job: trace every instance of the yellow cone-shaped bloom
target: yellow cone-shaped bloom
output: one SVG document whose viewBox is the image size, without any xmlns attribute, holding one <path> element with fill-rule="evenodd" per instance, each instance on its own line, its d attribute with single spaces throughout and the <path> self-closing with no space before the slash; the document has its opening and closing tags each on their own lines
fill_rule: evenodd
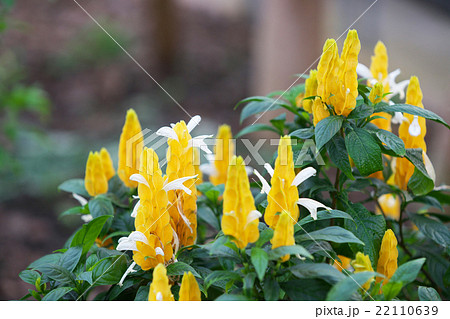
<svg viewBox="0 0 450 319">
<path fill-rule="evenodd" d="M 373 272 L 373 270 L 369 256 L 364 254 L 360 252 L 358 252 L 355 257 L 355 260 L 352 261 L 351 264 L 354 269 L 354 273 L 365 272 Z M 371 284 L 374 280 L 373 276 L 372 278 L 367 281 L 362 287 L 363 289 L 367 290 L 369 289 Z"/>
<path fill-rule="evenodd" d="M 305 92 L 304 96 L 305 98 L 317 95 L 317 89 L 318 85 L 317 78 L 317 70 L 311 70 L 308 79 L 306 79 L 305 84 Z M 306 112 L 312 113 L 313 100 L 309 99 L 307 100 L 303 100 L 302 105 Z"/>
<path fill-rule="evenodd" d="M 381 196 L 380 196 L 378 200 L 381 207 L 385 215 L 392 218 L 393 219 L 398 220 L 400 213 L 400 208 L 401 204 L 399 196 L 397 196 L 393 194 L 385 194 Z M 377 213 L 381 213 L 377 207 L 376 211 Z"/>
<path fill-rule="evenodd" d="M 376 104 L 382 101 L 383 96 L 384 92 L 383 84 L 379 82 L 377 83 L 376 83 L 370 92 L 369 96 L 369 100 L 374 104 Z"/>
<path fill-rule="evenodd" d="M 189 271 L 188 273 L 185 272 L 183 276 L 181 285 L 179 293 L 179 301 L 201 301 L 201 295 L 199 287 L 197 282 L 193 274 Z"/>
<path fill-rule="evenodd" d="M 353 110 L 356 105 L 356 98 L 358 95 L 358 85 L 356 69 L 358 62 L 358 57 L 361 46 L 356 30 L 350 30 L 347 35 L 341 55 L 339 58 L 337 45 L 335 39 L 328 39 L 323 48 L 323 53 L 319 62 L 317 72 L 317 94 L 322 97 L 322 101 L 328 105 L 332 106 L 336 114 L 347 116 Z"/>
<path fill-rule="evenodd" d="M 278 156 L 275 162 L 275 166 L 273 175 L 271 179 L 271 184 L 272 186 L 267 197 L 268 205 L 265 211 L 264 218 L 265 222 L 273 229 L 276 227 L 280 213 L 285 211 L 292 217 L 291 222 L 294 223 L 298 220 L 299 214 L 299 209 L 297 203 L 299 196 L 297 186 L 291 184 L 295 177 L 293 154 L 291 144 L 291 140 L 289 136 L 285 136 L 280 139 L 280 143 L 278 147 Z"/>
<path fill-rule="evenodd" d="M 248 177 L 245 168 L 244 160 L 240 157 L 235 156 L 231 161 L 228 170 L 228 176 L 223 197 L 223 215 L 221 223 L 223 234 L 232 236 L 234 241 L 239 248 L 245 248 L 247 244 L 255 242 L 259 237 L 259 232 L 258 227 L 260 214 L 256 209 L 254 203 L 254 199 L 251 192 Z"/>
<path fill-rule="evenodd" d="M 210 180 L 212 184 L 216 185 L 221 184 L 225 184 L 227 177 L 227 173 L 229 164 L 234 154 L 234 144 L 233 144 L 231 128 L 230 126 L 224 124 L 219 127 L 216 139 L 216 143 L 214 147 L 214 151 L 215 157 L 214 162 L 215 174 L 210 176 Z"/>
<path fill-rule="evenodd" d="M 342 255 L 337 255 L 341 261 L 340 261 L 336 259 L 335 258 L 333 266 L 338 270 L 339 270 L 341 273 L 343 269 L 348 269 L 350 265 L 351 260 L 352 259 Z"/>
<path fill-rule="evenodd" d="M 312 108 L 313 118 L 313 122 L 314 126 L 316 126 L 318 122 L 327 117 L 331 114 L 330 113 L 327 107 L 322 101 L 320 97 L 316 97 L 313 102 Z"/>
<path fill-rule="evenodd" d="M 195 179 L 191 179 L 183 183 L 191 191 L 191 195 L 182 190 L 176 190 L 168 192 L 169 200 L 173 205 L 169 206 L 169 211 L 171 218 L 172 227 L 176 232 L 181 245 L 186 246 L 194 244 L 197 236 L 197 190 L 195 184 Z M 195 176 L 194 157 L 193 148 L 188 145 L 192 138 L 184 121 L 180 121 L 172 128 L 177 135 L 177 139 L 168 138 L 169 147 L 167 153 L 167 165 L 166 174 L 169 182 L 179 178 L 191 176 Z"/>
<path fill-rule="evenodd" d="M 163 264 L 158 264 L 153 272 L 153 279 L 149 289 L 149 293 L 148 300 L 151 301 L 174 301 L 174 298 L 172 294 L 170 289 L 169 280 L 166 274 L 166 269 Z"/>
<path fill-rule="evenodd" d="M 148 186 L 143 183 L 139 183 L 138 191 L 140 202 L 135 219 L 135 226 L 136 230 L 144 234 L 149 243 L 138 241 L 136 245 L 138 250 L 133 252 L 133 259 L 144 271 L 153 268 L 159 263 L 167 263 L 173 256 L 173 249 L 172 245 L 173 235 L 173 231 L 171 225 L 170 216 L 167 209 L 169 205 L 168 197 L 166 191 L 163 189 L 164 183 L 161 170 L 159 166 L 157 154 L 151 149 L 145 148 L 142 153 L 140 163 L 141 163 L 140 172 L 147 182 Z M 158 246 L 164 254 L 157 253 Z"/>
<path fill-rule="evenodd" d="M 119 145 L 118 159 L 119 161 L 117 174 L 127 187 L 133 188 L 137 187 L 137 182 L 131 181 L 128 178 L 133 174 L 138 173 L 140 156 L 143 148 L 143 136 L 140 123 L 137 115 L 133 109 L 127 110 L 126 120 L 121 133 Z"/>
<path fill-rule="evenodd" d="M 90 152 L 87 162 L 86 166 L 85 179 L 85 187 L 90 196 L 94 196 L 108 192 L 108 181 L 105 175 L 101 161 L 100 154 L 97 152 L 94 153 Z"/>
<path fill-rule="evenodd" d="M 399 128 L 399 136 L 404 142 L 406 148 L 421 148 L 425 154 L 426 153 L 427 147 L 424 138 L 426 134 L 426 122 L 424 117 L 415 117 L 412 115 L 405 113 L 404 116 L 407 120 L 402 122 Z M 405 158 L 396 158 L 395 177 L 395 184 L 406 191 L 408 182 L 414 171 L 414 165 Z M 420 86 L 418 78 L 414 76 L 412 76 L 409 83 L 406 95 L 406 104 L 414 105 L 423 108 L 422 100 L 423 96 Z M 409 131 L 411 125 L 415 125 L 420 127 L 420 133 L 416 136 L 412 136 Z"/>
<path fill-rule="evenodd" d="M 387 50 L 383 42 L 378 41 L 374 49 L 374 54 L 371 58 L 370 70 L 374 79 L 383 84 L 385 88 L 385 92 L 389 92 L 389 82 L 386 80 L 388 75 L 388 57 Z M 372 85 L 369 81 L 367 85 Z"/>
<path fill-rule="evenodd" d="M 115 174 L 115 171 L 111 157 L 109 153 L 106 148 L 102 148 L 100 152 L 100 155 L 103 168 L 105 175 L 108 180 L 112 178 Z"/>
<path fill-rule="evenodd" d="M 378 259 L 377 268 L 377 272 L 387 277 L 383 280 L 383 285 L 386 284 L 393 275 L 397 269 L 398 250 L 397 249 L 397 240 L 392 230 L 388 229 L 385 233 L 383 237 Z M 383 279 L 381 277 L 377 277 L 377 283 Z"/>
<path fill-rule="evenodd" d="M 271 240 L 272 245 L 272 249 L 274 249 L 283 246 L 290 246 L 295 245 L 294 230 L 294 224 L 291 216 L 286 212 L 282 212 L 278 215 L 280 216 L 274 230 L 274 234 Z M 281 260 L 284 262 L 290 259 L 290 255 L 284 255 Z"/>
</svg>

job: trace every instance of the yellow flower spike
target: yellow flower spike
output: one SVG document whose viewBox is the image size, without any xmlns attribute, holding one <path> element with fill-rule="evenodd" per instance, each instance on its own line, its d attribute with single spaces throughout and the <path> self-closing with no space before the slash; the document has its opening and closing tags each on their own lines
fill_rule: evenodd
<svg viewBox="0 0 450 319">
<path fill-rule="evenodd" d="M 305 91 L 304 96 L 305 98 L 318 95 L 317 94 L 318 83 L 317 80 L 317 70 L 311 70 L 308 79 L 306 79 L 305 84 Z M 305 111 L 312 113 L 313 100 L 309 99 L 308 100 L 304 100 L 302 101 L 302 105 Z"/>
<path fill-rule="evenodd" d="M 233 144 L 231 128 L 229 125 L 224 124 L 219 127 L 216 139 L 216 143 L 214 147 L 214 155 L 215 153 L 214 165 L 216 174 L 210 176 L 210 180 L 212 184 L 216 185 L 221 184 L 225 184 L 227 177 L 227 173 L 229 164 L 234 154 L 234 144 Z"/>
<path fill-rule="evenodd" d="M 354 269 L 354 273 L 367 272 L 373 272 L 373 270 L 369 256 L 364 254 L 360 252 L 358 252 L 355 257 L 355 260 L 352 261 L 351 264 Z M 362 287 L 363 289 L 367 290 L 369 289 L 371 284 L 374 280 L 373 276 L 372 278 L 367 281 Z"/>
<path fill-rule="evenodd" d="M 386 284 L 393 275 L 397 269 L 398 250 L 397 249 L 397 240 L 392 230 L 388 229 L 385 233 L 382 240 L 377 267 L 377 272 L 384 275 L 386 277 L 383 282 L 383 285 Z M 377 282 L 380 282 L 383 278 L 377 276 Z"/>
<path fill-rule="evenodd" d="M 351 259 L 345 256 L 341 255 L 337 255 L 341 261 L 341 263 L 339 260 L 335 259 L 333 266 L 338 270 L 339 270 L 341 273 L 343 269 L 348 269 L 350 265 Z"/>
<path fill-rule="evenodd" d="M 280 139 L 280 143 L 278 147 L 278 156 L 275 162 L 275 166 L 271 182 L 272 186 L 267 197 L 268 205 L 265 211 L 264 218 L 265 222 L 273 229 L 276 227 L 279 217 L 277 213 L 285 211 L 292 217 L 291 221 L 293 224 L 298 220 L 299 214 L 299 209 L 297 203 L 299 196 L 297 186 L 293 185 L 292 184 L 295 177 L 293 155 L 290 136 L 285 136 Z"/>
<path fill-rule="evenodd" d="M 153 272 L 153 279 L 149 289 L 149 293 L 148 300 L 151 301 L 174 301 L 174 298 L 172 294 L 170 289 L 169 280 L 166 274 L 166 269 L 163 264 L 158 264 Z"/>
<path fill-rule="evenodd" d="M 287 212 L 283 211 L 280 215 L 278 221 L 274 230 L 274 234 L 271 240 L 272 245 L 272 249 L 274 249 L 283 246 L 290 246 L 295 245 L 294 230 L 294 225 L 292 217 Z M 290 255 L 286 255 L 282 257 L 281 261 L 284 262 L 290 259 Z"/>
<path fill-rule="evenodd" d="M 94 153 L 90 152 L 87 162 L 86 166 L 85 181 L 85 187 L 90 196 L 96 196 L 102 194 L 107 193 L 108 189 L 108 182 L 104 172 L 100 156 L 98 152 Z"/>
<path fill-rule="evenodd" d="M 120 138 L 118 157 L 119 161 L 117 174 L 127 187 L 133 188 L 137 187 L 137 182 L 131 181 L 128 178 L 133 174 L 138 173 L 140 156 L 143 148 L 143 136 L 140 123 L 137 115 L 133 109 L 129 109 L 127 112 L 125 124 L 124 124 Z"/>
<path fill-rule="evenodd" d="M 313 118 L 313 122 L 314 126 L 316 126 L 318 122 L 327 117 L 330 116 L 330 112 L 326 106 L 322 101 L 320 97 L 316 97 L 313 102 L 312 108 Z"/>
<path fill-rule="evenodd" d="M 183 183 L 190 190 L 191 195 L 182 190 L 169 191 L 169 202 L 173 204 L 169 208 L 169 212 L 171 217 L 172 227 L 178 235 L 180 245 L 187 246 L 194 244 L 197 236 L 197 191 L 194 178 Z M 195 175 L 194 158 L 193 147 L 189 147 L 189 142 L 192 138 L 184 121 L 180 121 L 172 128 L 178 139 L 169 138 L 168 142 L 167 161 L 167 165 L 166 174 L 168 178 L 167 183 L 176 179 Z"/>
<path fill-rule="evenodd" d="M 379 82 L 377 82 L 373 87 L 369 95 L 369 100 L 374 104 L 376 104 L 382 101 L 382 99 L 384 91 L 383 84 Z"/>
<path fill-rule="evenodd" d="M 179 293 L 179 301 L 201 301 L 201 295 L 199 287 L 197 282 L 193 274 L 189 271 L 188 273 L 185 272 L 183 276 L 181 285 Z"/>
<path fill-rule="evenodd" d="M 378 41 L 374 49 L 374 54 L 371 58 L 370 70 L 374 79 L 384 84 L 386 93 L 389 92 L 389 82 L 384 80 L 388 77 L 388 59 L 387 50 L 383 42 Z M 372 85 L 369 81 L 367 85 Z"/>
<path fill-rule="evenodd" d="M 337 45 L 335 39 L 327 39 L 324 45 L 322 54 L 318 65 L 316 77 L 317 77 L 317 94 L 322 98 L 323 102 L 329 104 L 330 100 L 329 100 L 336 90 L 337 86 L 339 65 L 339 58 Z"/>
<path fill-rule="evenodd" d="M 419 148 L 423 149 L 424 163 L 425 161 L 427 147 L 424 138 L 426 134 L 426 120 L 422 117 L 418 117 L 405 113 L 404 114 L 406 120 L 401 123 L 399 129 L 399 136 L 404 142 L 406 148 Z M 406 191 L 408 182 L 414 171 L 414 165 L 405 158 L 396 158 L 395 177 L 395 184 Z M 406 104 L 414 105 L 423 108 L 422 100 L 423 96 L 417 76 L 411 76 L 406 95 Z"/>
<path fill-rule="evenodd" d="M 397 196 L 393 194 L 385 194 L 381 196 L 380 196 L 378 200 L 381 207 L 385 215 L 395 220 L 399 220 L 401 202 L 399 196 Z M 381 213 L 380 209 L 377 206 L 376 211 L 376 213 L 379 214 Z"/>
<path fill-rule="evenodd" d="M 203 183 L 203 174 L 201 170 L 200 169 L 200 151 L 198 148 L 194 148 L 194 167 L 195 175 L 197 175 L 196 181 L 195 184 L 198 185 Z"/>
<path fill-rule="evenodd" d="M 259 232 L 258 227 L 260 214 L 256 209 L 254 203 L 254 199 L 251 192 L 243 158 L 234 156 L 231 161 L 228 170 L 228 176 L 223 197 L 223 215 L 221 223 L 223 234 L 233 236 L 233 240 L 240 249 L 245 248 L 248 243 L 252 243 L 257 241 L 259 237 Z"/>
<path fill-rule="evenodd" d="M 115 174 L 115 171 L 111 157 L 109 153 L 106 148 L 102 148 L 100 152 L 100 155 L 103 168 L 105 175 L 108 180 L 112 178 Z"/>
</svg>

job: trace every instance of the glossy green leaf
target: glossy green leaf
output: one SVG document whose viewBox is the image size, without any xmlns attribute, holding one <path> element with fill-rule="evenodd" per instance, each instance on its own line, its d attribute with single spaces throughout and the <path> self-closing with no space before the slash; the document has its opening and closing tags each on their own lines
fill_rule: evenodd
<svg viewBox="0 0 450 319">
<path fill-rule="evenodd" d="M 262 249 L 257 247 L 253 247 L 251 251 L 251 259 L 252 263 L 254 266 L 259 279 L 260 280 L 262 281 L 264 277 L 265 272 L 268 265 L 268 254 Z"/>
<path fill-rule="evenodd" d="M 296 235 L 296 240 L 300 241 L 323 240 L 329 241 L 337 243 L 354 243 L 364 245 L 364 243 L 359 239 L 351 232 L 345 229 L 338 226 L 331 226 L 322 229 L 306 233 L 307 234 Z"/>
<path fill-rule="evenodd" d="M 320 151 L 323 146 L 341 129 L 344 118 L 340 116 L 330 116 L 323 119 L 316 124 L 315 131 L 315 138 L 317 150 Z"/>
<path fill-rule="evenodd" d="M 366 176 L 378 171 L 383 170 L 382 156 L 380 147 L 372 135 L 364 129 L 356 128 L 350 131 L 345 137 L 345 142 L 348 153 L 353 160 L 361 175 Z"/>
</svg>

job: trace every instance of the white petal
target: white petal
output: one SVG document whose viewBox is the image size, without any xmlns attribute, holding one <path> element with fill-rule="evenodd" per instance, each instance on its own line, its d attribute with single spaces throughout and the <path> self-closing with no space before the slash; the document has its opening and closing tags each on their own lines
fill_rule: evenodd
<svg viewBox="0 0 450 319">
<path fill-rule="evenodd" d="M 159 301 L 163 301 L 163 296 L 161 292 L 158 292 L 156 295 L 156 300 Z"/>
<path fill-rule="evenodd" d="M 252 210 L 247 216 L 246 226 L 250 224 L 253 221 L 260 218 L 262 215 L 259 211 L 255 210 Z"/>
<path fill-rule="evenodd" d="M 265 163 L 264 166 L 264 167 L 271 177 L 273 177 L 274 171 L 274 170 L 269 163 Z"/>
<path fill-rule="evenodd" d="M 147 238 L 142 232 L 138 231 L 133 231 L 128 237 L 128 239 L 136 242 L 139 241 L 144 243 L 148 245 L 149 245 L 148 239 Z"/>
<path fill-rule="evenodd" d="M 138 251 L 135 241 L 125 240 L 124 240 L 120 242 L 119 243 L 115 249 L 121 251 L 124 250 Z"/>
<path fill-rule="evenodd" d="M 130 176 L 129 180 L 137 182 L 145 185 L 150 188 L 150 187 L 146 179 L 140 174 L 134 174 Z"/>
<path fill-rule="evenodd" d="M 190 225 L 191 225 L 191 224 L 188 218 L 183 214 L 182 210 L 181 206 L 180 208 L 181 202 L 179 201 L 178 200 L 177 209 L 181 217 L 191 232 L 192 234 L 193 232 L 193 231 Z"/>
<path fill-rule="evenodd" d="M 401 73 L 401 70 L 399 68 L 389 73 L 387 77 L 390 85 L 395 85 L 395 80 L 397 76 Z"/>
<path fill-rule="evenodd" d="M 425 167 L 427 172 L 429 176 L 433 181 L 435 184 L 436 178 L 436 174 L 433 166 L 431 161 L 425 152 L 423 152 L 423 158 Z"/>
<path fill-rule="evenodd" d="M 245 166 L 245 168 L 247 175 L 251 175 L 253 172 L 254 170 L 255 169 L 249 166 Z"/>
<path fill-rule="evenodd" d="M 213 163 L 215 159 L 215 154 L 211 153 L 209 154 L 204 154 L 204 157 L 211 163 Z"/>
<path fill-rule="evenodd" d="M 404 94 L 405 89 L 409 83 L 409 80 L 405 80 L 396 84 L 395 83 L 391 86 L 392 96 L 396 94 L 399 94 L 399 98 L 403 100 L 405 96 L 405 92 Z"/>
<path fill-rule="evenodd" d="M 156 133 L 157 135 L 162 136 L 173 139 L 178 141 L 178 137 L 176 133 L 172 128 L 168 127 L 161 127 Z"/>
<path fill-rule="evenodd" d="M 123 284 L 123 282 L 129 273 L 131 273 L 137 271 L 133 269 L 136 264 L 134 261 L 128 268 L 120 280 L 118 284 L 121 287 Z"/>
<path fill-rule="evenodd" d="M 72 195 L 74 198 L 75 199 L 79 202 L 81 206 L 85 206 L 88 202 L 86 199 L 79 195 L 75 193 L 72 193 Z"/>
<path fill-rule="evenodd" d="M 328 210 L 330 210 L 332 209 L 319 202 L 308 198 L 299 198 L 297 202 L 297 204 L 298 204 L 306 208 L 310 213 L 313 219 L 316 220 L 317 218 L 317 209 L 320 208 L 324 208 Z"/>
<path fill-rule="evenodd" d="M 132 213 L 131 212 L 131 217 L 136 218 L 137 214 L 140 204 L 140 200 L 139 200 L 134 207 Z"/>
<path fill-rule="evenodd" d="M 179 243 L 179 239 L 177 234 L 173 229 L 172 227 L 173 236 L 174 244 L 174 254 L 175 256 L 177 252 L 178 252 L 180 244 Z"/>
<path fill-rule="evenodd" d="M 167 192 L 171 190 L 176 190 L 178 189 L 183 190 L 189 195 L 191 195 L 191 190 L 182 184 L 187 180 L 196 178 L 199 175 L 193 175 L 195 176 L 191 176 L 179 178 L 170 182 L 163 186 L 163 189 Z"/>
<path fill-rule="evenodd" d="M 93 216 L 90 214 L 83 214 L 85 215 L 81 215 L 81 220 L 82 218 L 83 222 L 87 223 L 93 220 Z"/>
<path fill-rule="evenodd" d="M 297 186 L 299 185 L 307 179 L 311 177 L 316 175 L 316 169 L 315 169 L 312 167 L 308 167 L 306 168 L 301 170 L 295 177 L 292 183 L 293 186 Z"/>
<path fill-rule="evenodd" d="M 211 149 L 210 151 L 207 145 L 204 141 L 204 139 L 209 138 L 210 138 L 214 135 L 202 135 L 193 138 L 188 141 L 188 145 L 187 148 L 193 147 L 198 148 L 208 154 L 212 154 Z"/>
<path fill-rule="evenodd" d="M 164 252 L 160 247 L 156 247 L 155 250 L 156 255 L 159 255 L 164 256 Z"/>
<path fill-rule="evenodd" d="M 357 74 L 364 78 L 370 79 L 374 77 L 373 76 L 369 68 L 363 64 L 359 63 L 358 64 L 356 70 Z"/>
<path fill-rule="evenodd" d="M 216 175 L 217 173 L 217 171 L 214 165 L 210 163 L 204 163 L 206 164 L 201 164 L 200 167 L 199 166 L 201 172 L 207 175 L 212 176 Z"/>
<path fill-rule="evenodd" d="M 421 133 L 421 128 L 418 121 L 418 116 L 414 116 L 412 123 L 409 126 L 408 131 L 411 136 L 416 137 L 420 135 Z"/>
<path fill-rule="evenodd" d="M 406 119 L 403 115 L 403 113 L 399 112 L 395 112 L 393 117 L 392 118 L 391 122 L 394 124 L 401 124 Z"/>
<path fill-rule="evenodd" d="M 193 117 L 192 117 L 189 122 L 188 121 L 187 128 L 189 133 L 199 124 L 201 120 L 201 116 L 197 115 Z"/>
<path fill-rule="evenodd" d="M 255 169 L 253 172 L 259 179 L 262 185 L 261 193 L 265 193 L 268 194 L 271 188 L 267 181 L 261 176 L 259 172 Z"/>
</svg>

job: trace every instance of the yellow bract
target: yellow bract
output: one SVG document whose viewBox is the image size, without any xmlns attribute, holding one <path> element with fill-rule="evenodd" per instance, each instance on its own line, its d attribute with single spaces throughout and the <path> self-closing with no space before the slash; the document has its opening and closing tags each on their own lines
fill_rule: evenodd
<svg viewBox="0 0 450 319">
<path fill-rule="evenodd" d="M 337 45 L 335 39 L 328 39 L 324 45 L 322 55 L 318 65 L 317 74 L 317 95 L 321 96 L 322 102 L 333 107 L 334 111 L 337 115 L 342 115 L 346 116 L 353 110 L 356 105 L 356 98 L 358 95 L 358 85 L 356 69 L 358 62 L 358 55 L 361 48 L 359 39 L 356 30 L 350 30 L 347 35 L 341 55 L 339 58 Z M 317 124 L 322 118 L 313 120 Z M 323 112 L 321 115 L 325 115 Z"/>
<path fill-rule="evenodd" d="M 148 300 L 151 301 L 174 301 L 174 298 L 172 294 L 170 289 L 169 280 L 166 274 L 166 269 L 163 264 L 158 264 L 153 272 L 153 279 L 149 289 L 149 293 Z"/>
<path fill-rule="evenodd" d="M 143 148 L 143 136 L 137 114 L 133 109 L 129 109 L 127 112 L 125 124 L 124 124 L 120 138 L 118 157 L 119 161 L 117 174 L 126 186 L 133 188 L 137 187 L 137 182 L 131 181 L 128 178 L 133 174 L 138 173 L 140 156 Z"/>
<path fill-rule="evenodd" d="M 414 116 L 406 113 L 404 115 L 407 120 L 402 122 L 399 128 L 399 136 L 404 142 L 406 148 L 421 148 L 425 154 L 427 149 L 424 138 L 426 134 L 426 123 L 425 118 L 419 117 L 417 120 L 420 127 L 420 134 L 417 136 L 412 136 L 409 132 L 409 127 L 413 124 Z M 410 161 L 405 158 L 396 158 L 395 177 L 395 184 L 406 191 L 408 182 L 414 171 L 414 166 Z M 406 95 L 406 104 L 414 105 L 423 108 L 422 100 L 423 96 L 420 86 L 418 78 L 414 76 L 412 76 L 409 83 Z"/>
<path fill-rule="evenodd" d="M 271 240 L 272 245 L 272 249 L 274 249 L 283 246 L 290 246 L 295 245 L 294 230 L 294 226 L 292 218 L 287 212 L 283 211 L 281 213 L 275 228 L 273 237 Z M 286 255 L 282 257 L 281 261 L 284 262 L 290 259 L 290 255 Z"/>
<path fill-rule="evenodd" d="M 268 205 L 265 211 L 264 218 L 265 222 L 274 230 L 279 217 L 278 213 L 285 211 L 292 217 L 291 223 L 295 223 L 298 219 L 299 215 L 299 209 L 297 203 L 299 196 L 297 186 L 291 184 L 295 177 L 293 154 L 291 144 L 291 140 L 289 136 L 285 136 L 280 139 L 280 143 L 278 147 L 278 156 L 275 162 L 275 166 L 273 175 L 271 179 L 271 184 L 272 186 L 267 197 Z"/>
<path fill-rule="evenodd" d="M 360 252 L 358 252 L 355 257 L 355 260 L 352 261 L 351 264 L 354 269 L 354 273 L 365 272 L 373 272 L 373 270 L 369 256 L 364 254 Z M 363 289 L 367 290 L 371 287 L 370 286 L 374 279 L 373 278 L 373 277 L 367 281 L 362 287 Z"/>
<path fill-rule="evenodd" d="M 233 240 L 240 249 L 245 248 L 247 244 L 255 242 L 259 237 L 259 233 L 258 226 L 260 213 L 255 218 L 256 209 L 254 203 L 254 199 L 251 192 L 248 177 L 245 168 L 244 160 L 240 157 L 234 156 L 230 163 L 228 170 L 228 177 L 225 185 L 225 189 L 223 197 L 223 215 L 221 223 L 223 234 L 233 236 Z"/>
<path fill-rule="evenodd" d="M 343 269 L 348 269 L 350 265 L 351 259 L 345 256 L 341 255 L 337 255 L 341 261 L 340 261 L 336 259 L 335 258 L 333 266 L 338 270 L 339 270 L 341 273 Z"/>
<path fill-rule="evenodd" d="M 106 148 L 102 148 L 100 152 L 100 155 L 103 168 L 105 175 L 108 180 L 112 178 L 115 174 L 115 171 L 111 157 L 109 153 Z"/>
<path fill-rule="evenodd" d="M 195 184 L 195 178 L 184 182 L 184 185 L 192 191 L 190 195 L 182 190 L 176 190 L 170 191 L 168 195 L 170 203 L 169 212 L 171 217 L 172 227 L 176 232 L 178 236 L 180 244 L 184 246 L 188 246 L 194 244 L 197 236 L 197 190 Z M 195 175 L 194 158 L 194 154 L 193 147 L 189 146 L 189 142 L 192 138 L 184 121 L 180 121 L 172 128 L 177 135 L 177 139 L 168 138 L 167 165 L 166 174 L 169 182 L 173 181 L 176 179 Z"/>
<path fill-rule="evenodd" d="M 389 83 L 390 82 L 386 81 L 388 74 L 388 59 L 387 50 L 383 42 L 378 41 L 374 49 L 374 54 L 371 58 L 370 70 L 374 79 L 383 84 L 385 88 L 385 92 L 389 92 Z M 369 81 L 367 85 L 372 85 Z"/>
<path fill-rule="evenodd" d="M 378 259 L 377 268 L 377 272 L 384 275 L 386 277 L 383 282 L 383 285 L 386 284 L 393 275 L 397 269 L 398 250 L 397 249 L 397 240 L 392 230 L 388 229 L 385 233 L 383 237 Z M 383 278 L 377 276 L 377 282 L 381 281 Z"/>
<path fill-rule="evenodd" d="M 101 162 L 100 154 L 97 152 L 94 153 L 90 152 L 87 162 L 86 166 L 85 179 L 85 187 L 90 196 L 94 196 L 108 192 L 108 180 L 103 169 L 102 160 Z"/>
<path fill-rule="evenodd" d="M 214 148 L 215 159 L 214 160 L 215 174 L 210 176 L 210 180 L 212 184 L 216 185 L 221 184 L 225 184 L 227 177 L 227 173 L 229 164 L 234 154 L 234 146 L 233 142 L 232 137 L 231 127 L 227 125 L 221 125 L 218 130 L 216 141 Z"/>
<path fill-rule="evenodd" d="M 167 209 L 169 203 L 166 191 L 163 189 L 164 183 L 161 170 L 159 166 L 157 154 L 151 149 L 145 148 L 141 155 L 141 161 L 140 174 L 144 177 L 149 186 L 142 183 L 139 184 L 138 191 L 140 203 L 135 220 L 135 226 L 136 230 L 144 234 L 148 241 L 148 244 L 140 241 L 136 243 L 138 250 L 133 252 L 133 259 L 144 271 L 153 268 L 159 263 L 167 262 L 172 258 L 173 254 L 172 242 L 173 238 L 173 232 L 170 221 L 170 216 Z M 158 247 L 164 252 L 164 256 L 155 252 Z"/>
<path fill-rule="evenodd" d="M 305 98 L 318 95 L 317 94 L 318 83 L 317 80 L 317 70 L 311 70 L 308 79 L 306 79 L 305 84 L 305 92 L 304 96 Z M 308 100 L 304 100 L 302 101 L 302 105 L 306 112 L 312 113 L 313 100 L 309 99 Z"/>
<path fill-rule="evenodd" d="M 185 272 L 183 276 L 179 293 L 179 301 L 201 301 L 201 295 L 199 287 L 197 282 L 193 274 L 189 271 L 188 273 Z"/>
<path fill-rule="evenodd" d="M 397 196 L 393 194 L 385 194 L 381 196 L 380 196 L 378 200 L 379 203 L 385 215 L 394 219 L 397 220 L 399 219 L 400 211 L 400 206 L 401 204 L 399 196 Z M 377 213 L 381 213 L 379 209 L 380 208 L 376 208 Z"/>
</svg>

